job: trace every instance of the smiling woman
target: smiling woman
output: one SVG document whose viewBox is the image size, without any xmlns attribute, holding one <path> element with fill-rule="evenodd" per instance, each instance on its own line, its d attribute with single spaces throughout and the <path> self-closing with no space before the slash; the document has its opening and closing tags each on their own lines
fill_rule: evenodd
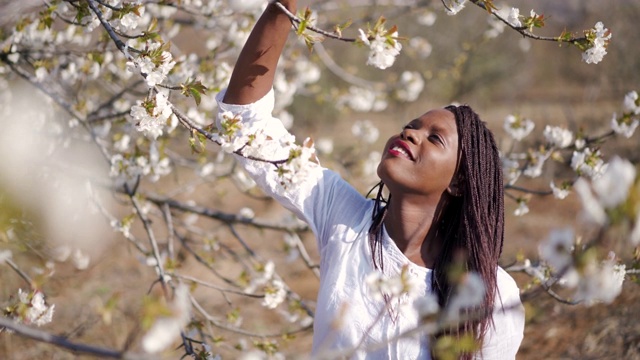
<svg viewBox="0 0 640 360">
<path fill-rule="evenodd" d="M 291 143 L 291 137 L 282 124 L 271 116 L 274 100 L 272 87 L 276 66 L 290 28 L 289 20 L 273 2 L 267 8 L 252 32 L 239 57 L 228 88 L 218 95 L 219 109 L 218 126 L 223 130 L 241 128 L 242 143 L 235 150 L 238 161 L 262 189 L 309 224 L 316 237 L 321 256 L 320 269 L 321 280 L 315 317 L 313 355 L 320 358 L 423 359 L 447 357 L 441 351 L 458 358 L 514 359 L 523 336 L 524 316 L 516 282 L 497 265 L 503 244 L 504 219 L 502 171 L 494 137 L 469 106 L 453 106 L 432 110 L 413 120 L 387 141 L 378 169 L 381 180 L 375 200 L 364 197 L 335 173 L 308 159 L 313 152 L 309 147 L 295 148 Z M 263 148 L 258 152 L 280 159 L 289 157 L 288 166 L 297 161 L 297 171 L 303 175 L 285 183 L 279 176 L 290 171 L 273 162 L 249 160 L 258 145 Z M 293 12 L 297 2 L 282 0 L 282 4 Z M 386 199 L 382 196 L 385 185 L 390 196 Z M 301 154 L 307 157 L 291 158 L 291 154 Z"/>
</svg>

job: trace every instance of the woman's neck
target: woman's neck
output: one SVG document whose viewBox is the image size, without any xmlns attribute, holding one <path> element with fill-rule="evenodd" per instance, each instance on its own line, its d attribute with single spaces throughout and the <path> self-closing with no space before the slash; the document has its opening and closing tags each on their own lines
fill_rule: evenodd
<svg viewBox="0 0 640 360">
<path fill-rule="evenodd" d="M 437 237 L 437 227 L 432 226 L 433 223 L 438 223 L 433 219 L 439 217 L 439 205 L 442 199 L 443 194 L 437 201 L 430 201 L 423 197 L 417 201 L 417 199 L 405 196 L 393 196 L 388 205 L 387 214 L 385 217 L 384 224 L 387 232 L 397 246 L 405 255 L 409 260 L 418 265 L 429 268 L 433 268 L 434 263 L 441 249 L 442 240 Z"/>
</svg>

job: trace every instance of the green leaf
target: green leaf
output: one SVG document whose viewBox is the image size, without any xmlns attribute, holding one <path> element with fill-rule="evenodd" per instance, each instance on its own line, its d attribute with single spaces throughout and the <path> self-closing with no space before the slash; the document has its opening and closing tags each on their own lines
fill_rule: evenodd
<svg viewBox="0 0 640 360">
<path fill-rule="evenodd" d="M 189 97 L 193 97 L 197 106 L 199 106 L 201 99 L 201 95 L 206 93 L 207 87 L 202 84 L 200 80 L 196 80 L 190 81 L 188 78 L 187 83 L 181 85 L 181 92 L 184 96 Z"/>
</svg>

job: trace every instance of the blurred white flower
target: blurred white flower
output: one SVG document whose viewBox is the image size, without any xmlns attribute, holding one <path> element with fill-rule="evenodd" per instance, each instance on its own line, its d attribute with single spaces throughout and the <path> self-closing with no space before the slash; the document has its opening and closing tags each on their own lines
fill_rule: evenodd
<svg viewBox="0 0 640 360">
<path fill-rule="evenodd" d="M 382 111 L 387 107 L 387 103 L 377 93 L 372 90 L 354 86 L 349 87 L 349 93 L 342 96 L 338 100 L 338 106 L 344 106 L 345 104 L 355 111 L 363 112 L 376 111 Z"/>
<path fill-rule="evenodd" d="M 302 85 L 310 84 L 315 83 L 320 79 L 321 75 L 321 70 L 317 65 L 305 58 L 301 57 L 298 61 L 295 62 L 295 68 L 297 77 L 296 80 Z"/>
<path fill-rule="evenodd" d="M 634 227 L 630 234 L 629 235 L 629 240 L 631 244 L 631 245 L 636 246 L 640 244 L 640 212 L 638 212 L 637 216 L 634 222 Z"/>
<path fill-rule="evenodd" d="M 502 157 L 502 163 L 504 175 L 507 184 L 514 184 L 520 176 L 522 174 L 522 170 L 520 170 L 520 166 L 517 160 L 511 159 L 506 157 Z"/>
<path fill-rule="evenodd" d="M 589 148 L 584 148 L 584 151 L 574 151 L 572 157 L 571 163 L 571 167 L 580 175 L 584 175 L 589 177 L 593 179 L 601 176 L 605 168 L 605 164 L 601 157 L 600 150 L 593 151 Z"/>
<path fill-rule="evenodd" d="M 437 18 L 437 16 L 433 11 L 427 10 L 423 10 L 422 12 L 417 15 L 416 21 L 421 25 L 428 26 L 432 26 L 435 22 Z"/>
<path fill-rule="evenodd" d="M 509 11 L 509 13 L 506 19 L 509 24 L 514 27 L 521 27 L 522 25 L 520 18 L 519 8 L 512 7 Z"/>
<path fill-rule="evenodd" d="M 608 164 L 603 174 L 598 178 L 593 180 L 593 188 L 599 199 L 600 203 L 606 208 L 614 208 L 626 200 L 630 189 L 634 182 L 636 177 L 636 171 L 635 167 L 632 163 L 625 159 L 615 156 Z"/>
<path fill-rule="evenodd" d="M 625 264 L 617 265 L 613 259 L 608 259 L 599 264 L 591 263 L 586 265 L 583 270 L 574 296 L 576 300 L 582 301 L 587 305 L 591 305 L 595 303 L 602 302 L 609 304 L 620 294 L 626 273 Z"/>
<path fill-rule="evenodd" d="M 636 129 L 640 124 L 640 120 L 631 118 L 628 118 L 623 116 L 619 118 L 616 113 L 613 114 L 611 122 L 611 127 L 613 131 L 617 134 L 624 136 L 626 138 L 631 138 L 633 135 Z"/>
<path fill-rule="evenodd" d="M 417 312 L 420 317 L 423 317 L 438 313 L 440 311 L 440 307 L 437 298 L 435 294 L 429 292 L 423 296 L 419 297 L 415 299 L 413 305 Z"/>
<path fill-rule="evenodd" d="M 543 260 L 557 271 L 566 271 L 569 266 L 573 263 L 572 257 L 575 237 L 574 230 L 568 226 L 567 228 L 551 230 L 547 238 L 539 247 L 540 258 Z"/>
<path fill-rule="evenodd" d="M 561 200 L 566 198 L 569 195 L 570 191 L 567 187 L 566 189 L 565 186 L 557 187 L 553 181 L 551 181 L 550 186 L 552 190 L 554 198 L 559 199 Z"/>
<path fill-rule="evenodd" d="M 461 11 L 465 6 L 466 0 L 443 0 L 443 5 L 445 6 L 445 10 L 448 15 L 455 15 Z"/>
<path fill-rule="evenodd" d="M 377 168 L 380 162 L 381 157 L 381 153 L 377 151 L 371 151 L 367 157 L 363 161 L 361 165 L 363 177 L 368 178 L 375 176 L 377 176 Z"/>
<path fill-rule="evenodd" d="M 247 219 L 252 219 L 255 217 L 255 213 L 251 208 L 247 207 L 244 207 L 239 210 L 238 215 L 240 218 Z"/>
<path fill-rule="evenodd" d="M 409 41 L 409 49 L 415 51 L 420 58 L 424 59 L 430 56 L 432 52 L 433 47 L 429 41 L 422 37 L 412 37 Z"/>
<path fill-rule="evenodd" d="M 404 71 L 401 75 L 400 79 L 396 93 L 398 99 L 408 102 L 415 101 L 423 90 L 425 84 L 423 79 L 419 72 Z"/>
<path fill-rule="evenodd" d="M 573 138 L 573 134 L 570 130 L 566 129 L 560 127 L 547 125 L 543 131 L 543 135 L 545 139 L 550 145 L 561 149 L 567 147 L 572 144 Z"/>
<path fill-rule="evenodd" d="M 639 115 L 640 113 L 640 106 L 638 93 L 635 91 L 631 91 L 625 95 L 623 103 L 623 107 L 625 111 L 625 112 L 629 112 L 635 115 Z"/>
<path fill-rule="evenodd" d="M 534 151 L 530 156 L 530 160 L 528 165 L 526 169 L 524 170 L 523 175 L 533 178 L 539 177 L 542 173 L 542 169 L 545 162 L 550 155 L 550 152 L 546 152 Z"/>
<path fill-rule="evenodd" d="M 142 21 L 145 10 L 144 6 L 137 7 L 137 11 L 131 11 L 127 13 L 120 18 L 115 20 L 113 23 L 116 28 L 117 29 L 126 33 L 127 31 L 136 29 L 141 21 Z"/>
<path fill-rule="evenodd" d="M 319 152 L 323 154 L 330 154 L 333 152 L 334 146 L 333 139 L 326 137 L 322 137 L 324 138 L 320 138 L 315 142 L 315 146 L 318 151 Z"/>
<path fill-rule="evenodd" d="M 33 324 L 39 327 L 51 322 L 54 311 L 55 305 L 47 305 L 43 293 L 37 290 L 30 292 L 25 292 L 21 289 L 19 289 L 16 303 L 5 308 L 4 311 L 5 315 L 10 316 L 15 322 L 22 323 L 29 325 Z"/>
<path fill-rule="evenodd" d="M 379 137 L 379 131 L 377 127 L 369 120 L 360 120 L 353 123 L 351 130 L 353 135 L 358 139 L 368 144 L 371 144 L 377 141 Z"/>
<path fill-rule="evenodd" d="M 286 291 L 283 282 L 275 278 L 268 287 L 267 285 L 264 290 L 265 292 L 265 296 L 263 300 L 262 305 L 270 309 L 274 309 L 285 300 L 286 296 Z"/>
<path fill-rule="evenodd" d="M 187 286 L 183 284 L 179 284 L 176 288 L 174 298 L 170 305 L 171 315 L 158 317 L 152 326 L 142 339 L 142 346 L 145 352 L 150 353 L 156 353 L 161 351 L 172 345 L 175 340 L 179 338 L 182 330 L 189 323 L 190 319 L 191 304 L 189 290 Z"/>
<path fill-rule="evenodd" d="M 445 310 L 447 315 L 448 320 L 454 321 L 459 319 L 460 311 L 464 309 L 470 309 L 481 305 L 484 300 L 486 289 L 483 281 L 479 274 L 475 272 L 468 272 L 457 285 L 453 297 L 450 301 Z"/>
<path fill-rule="evenodd" d="M 522 216 L 527 214 L 530 210 L 528 206 L 527 201 L 523 199 L 519 199 L 518 202 L 518 206 L 514 212 L 514 215 L 517 216 Z"/>
<path fill-rule="evenodd" d="M 504 124 L 503 128 L 511 137 L 517 141 L 521 140 L 532 132 L 535 126 L 535 124 L 530 119 L 526 119 L 519 116 L 511 115 L 511 114 L 505 117 Z"/>
<path fill-rule="evenodd" d="M 11 259 L 12 258 L 12 254 L 11 250 L 1 250 L 0 253 L 0 265 L 4 264 L 6 261 Z"/>
<path fill-rule="evenodd" d="M 72 254 L 71 259 L 73 264 L 76 269 L 80 270 L 84 270 L 88 268 L 91 259 L 89 254 L 86 253 L 79 249 L 75 249 Z"/>
<path fill-rule="evenodd" d="M 587 181 L 581 177 L 574 183 L 573 187 L 577 194 L 578 194 L 582 204 L 581 217 L 585 222 L 600 225 L 604 225 L 607 219 L 605 211 L 599 201 L 594 197 Z"/>
</svg>

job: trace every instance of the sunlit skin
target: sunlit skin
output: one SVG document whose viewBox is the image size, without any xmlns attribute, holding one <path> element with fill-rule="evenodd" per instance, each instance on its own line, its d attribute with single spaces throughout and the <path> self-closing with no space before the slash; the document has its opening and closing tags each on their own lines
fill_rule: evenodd
<svg viewBox="0 0 640 360">
<path fill-rule="evenodd" d="M 454 177 L 458 161 L 458 133 L 454 115 L 446 109 L 434 109 L 409 122 L 400 133 L 393 136 L 386 143 L 378 170 L 378 175 L 388 188 L 392 198 L 384 224 L 389 235 L 404 254 L 413 262 L 419 265 L 431 268 L 439 252 L 441 239 L 436 239 L 429 232 L 438 205 L 458 191 L 458 176 Z"/>
</svg>

